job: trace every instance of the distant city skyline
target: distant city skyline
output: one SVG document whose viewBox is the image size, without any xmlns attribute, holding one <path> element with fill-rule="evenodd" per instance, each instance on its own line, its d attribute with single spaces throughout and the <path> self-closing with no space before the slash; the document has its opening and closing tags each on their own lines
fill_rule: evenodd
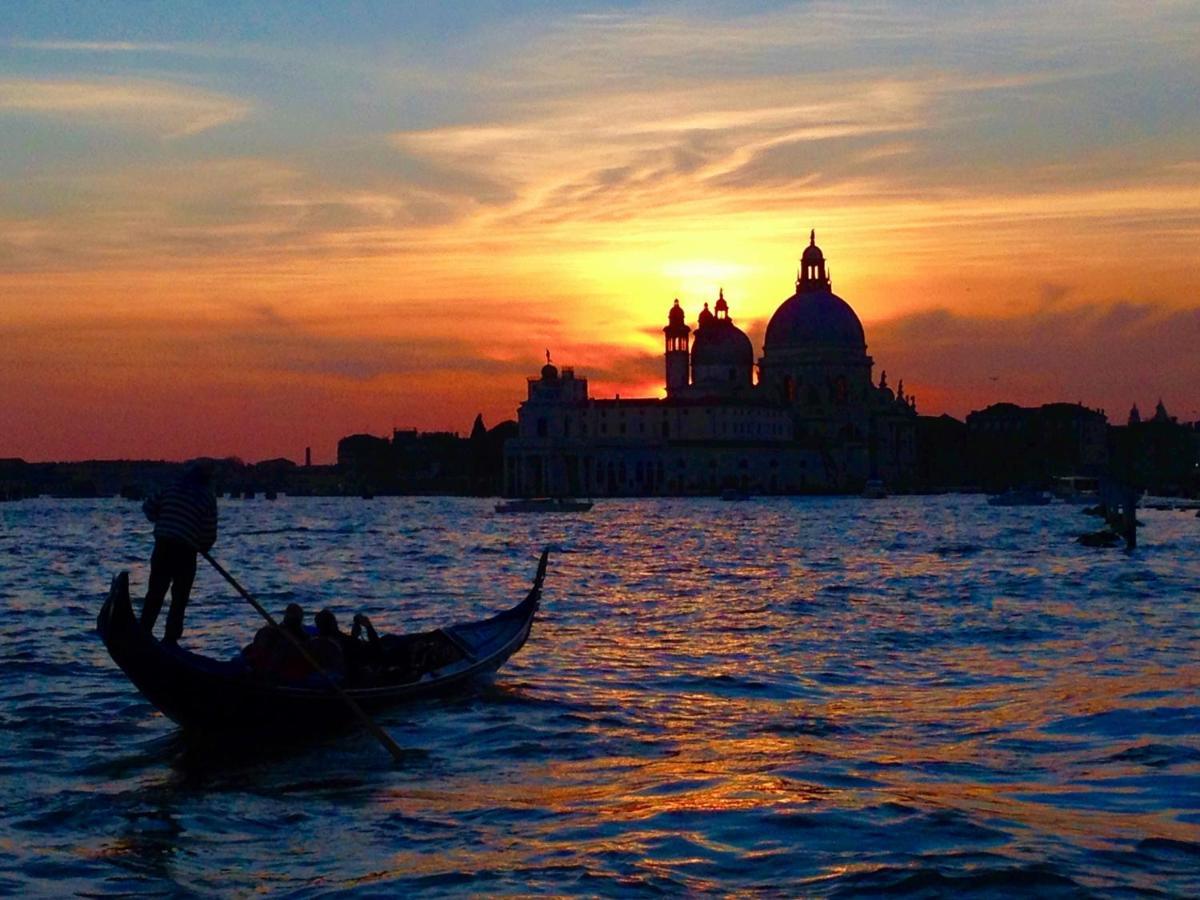
<svg viewBox="0 0 1200 900">
<path fill-rule="evenodd" d="M 756 348 L 770 314 L 789 293 L 811 227 L 830 260 L 834 288 L 861 316 L 876 365 L 918 397 L 920 413 L 963 415 L 993 403 L 1081 402 L 1122 423 L 1135 402 L 1145 415 L 1160 399 L 1179 420 L 1200 419 L 1200 109 L 1200 8 L 1192 4 L 974 4 L 945 10 L 914 3 L 706 4 L 696 9 L 666 3 L 354 4 L 219 3 L 200 6 L 13 2 L 0 7 L 0 362 L 1 455 L 38 459 L 223 457 L 333 460 L 338 437 L 399 427 L 466 432 L 477 412 L 491 425 L 512 417 L 545 351 L 589 378 L 594 396 L 661 396 L 661 326 L 675 297 L 691 322 L 722 288 Z"/>
</svg>

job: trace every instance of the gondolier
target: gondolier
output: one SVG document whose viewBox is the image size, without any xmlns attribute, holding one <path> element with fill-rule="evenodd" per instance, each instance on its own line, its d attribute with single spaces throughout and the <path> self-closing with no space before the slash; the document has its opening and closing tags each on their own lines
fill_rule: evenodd
<svg viewBox="0 0 1200 900">
<path fill-rule="evenodd" d="M 145 501 L 143 511 L 154 524 L 155 544 L 151 559 L 149 583 L 141 615 L 141 624 L 148 632 L 152 632 L 169 586 L 172 599 L 166 622 L 163 641 L 169 644 L 176 644 L 182 634 L 184 613 L 196 574 L 198 551 L 209 551 L 217 536 L 217 505 L 210 487 L 212 472 L 210 464 L 195 462 L 190 464 L 176 483 Z"/>
</svg>

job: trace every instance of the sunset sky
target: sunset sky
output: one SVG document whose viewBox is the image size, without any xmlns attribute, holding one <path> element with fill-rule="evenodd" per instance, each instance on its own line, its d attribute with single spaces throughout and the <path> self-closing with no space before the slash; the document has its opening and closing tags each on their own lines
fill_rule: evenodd
<svg viewBox="0 0 1200 900">
<path fill-rule="evenodd" d="M 920 413 L 961 415 L 992 402 L 1082 401 L 1123 422 L 1132 402 L 1149 411 L 1160 397 L 1181 420 L 1200 416 L 1200 3 L 1019 3 L 266 3 L 2 3 L 0 11 L 0 456 L 37 460 L 215 455 L 333 459 L 339 436 L 404 427 L 467 432 L 477 411 L 490 426 L 513 416 L 546 351 L 591 380 L 593 396 L 662 394 L 662 327 L 675 296 L 694 317 L 723 288 L 734 319 L 760 348 L 766 320 L 793 289 L 798 256 L 814 227 L 838 293 L 859 312 L 876 367 L 917 395 Z"/>
</svg>

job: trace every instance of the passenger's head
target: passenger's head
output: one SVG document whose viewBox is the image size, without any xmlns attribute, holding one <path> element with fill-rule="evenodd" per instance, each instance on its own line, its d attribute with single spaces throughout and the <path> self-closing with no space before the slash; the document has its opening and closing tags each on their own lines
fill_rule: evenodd
<svg viewBox="0 0 1200 900">
<path fill-rule="evenodd" d="M 285 609 L 283 616 L 283 625 L 295 630 L 302 628 L 304 615 L 302 608 L 297 603 L 289 603 Z"/>
<path fill-rule="evenodd" d="M 338 634 L 338 626 L 334 614 L 328 609 L 323 609 L 313 618 L 319 635 L 326 636 L 333 636 Z"/>
</svg>

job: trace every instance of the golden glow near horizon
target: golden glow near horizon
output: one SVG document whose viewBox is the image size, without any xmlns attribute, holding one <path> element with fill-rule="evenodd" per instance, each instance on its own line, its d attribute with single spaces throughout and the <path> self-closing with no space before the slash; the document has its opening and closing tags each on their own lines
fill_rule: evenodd
<svg viewBox="0 0 1200 900">
<path fill-rule="evenodd" d="M 37 3 L 7 4 L 0 19 L 0 319 L 6 455 L 33 459 L 218 454 L 331 458 L 339 436 L 400 426 L 466 431 L 477 411 L 491 424 L 512 416 L 545 349 L 589 378 L 597 395 L 661 390 L 661 325 L 677 296 L 691 321 L 721 288 L 758 351 L 769 315 L 791 293 L 798 256 L 815 226 L 838 292 L 860 313 L 876 368 L 918 395 L 921 412 L 962 414 L 995 401 L 1080 400 L 1120 420 L 1133 402 L 1151 406 L 1160 395 L 1179 418 L 1199 419 L 1200 112 L 1200 11 L 1192 4 L 1035 4 L 943 10 L 887 2 L 856 10 L 819 2 L 741 13 L 736 5 L 564 14 L 552 3 L 426 11 L 313 7 L 274 26 L 234 10 L 220 27 L 183 6 L 151 27 L 119 4 L 62 22 Z"/>
</svg>

